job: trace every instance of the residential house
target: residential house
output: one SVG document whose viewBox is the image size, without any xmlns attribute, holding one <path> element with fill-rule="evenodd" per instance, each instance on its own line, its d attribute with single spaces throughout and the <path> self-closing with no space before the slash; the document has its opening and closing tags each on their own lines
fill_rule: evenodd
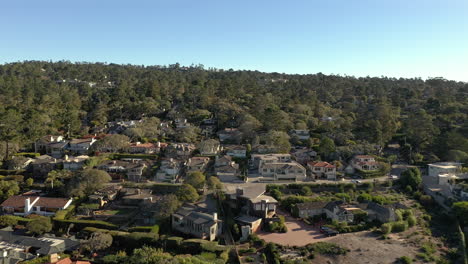
<svg viewBox="0 0 468 264">
<path fill-rule="evenodd" d="M 19 263 L 28 260 L 32 260 L 39 257 L 58 254 L 56 253 L 70 253 L 76 250 L 80 247 L 80 242 L 76 240 L 72 239 L 45 236 L 37 237 L 23 236 L 10 229 L 2 229 L 0 232 L 1 241 L 0 242 L 0 250 L 2 253 L 0 256 L 0 263 Z"/>
<path fill-rule="evenodd" d="M 291 137 L 296 137 L 300 140 L 306 140 L 310 138 L 310 135 L 309 130 L 294 129 L 296 130 L 291 130 L 290 133 Z"/>
<path fill-rule="evenodd" d="M 428 164 L 428 174 L 423 176 L 423 188 L 425 193 L 433 198 L 435 202 L 436 202 L 447 210 L 451 210 L 451 206 L 454 201 L 468 201 L 468 190 L 465 183 L 468 179 L 468 173 L 462 173 L 460 166 L 461 164 L 453 162 L 438 162 L 440 163 Z"/>
<path fill-rule="evenodd" d="M 258 145 L 254 145 L 252 148 L 252 153 L 257 154 L 266 154 L 273 153 L 277 152 L 277 148 L 273 146 L 269 145 L 259 144 Z"/>
<path fill-rule="evenodd" d="M 184 118 L 176 118 L 174 121 L 174 122 L 176 129 L 181 129 L 186 128 L 190 126 L 190 123 L 186 121 L 188 120 Z"/>
<path fill-rule="evenodd" d="M 215 166 L 214 171 L 215 169 L 216 176 L 223 182 L 229 182 L 238 181 L 239 179 L 238 177 L 240 173 L 239 166 L 239 164 L 237 164 L 232 160 L 231 156 L 226 155 L 221 157 L 216 157 Z"/>
<path fill-rule="evenodd" d="M 378 161 L 377 163 L 375 159 L 373 156 L 365 155 L 356 155 L 351 161 L 351 166 L 355 169 L 362 171 L 367 171 L 378 170 L 380 167 Z"/>
<path fill-rule="evenodd" d="M 16 195 L 10 197 L 6 200 L 0 205 L 4 213 L 22 216 L 25 216 L 31 214 L 36 214 L 46 216 L 53 216 L 57 211 L 65 209 L 72 203 L 72 199 L 64 198 L 57 198 L 34 196 Z"/>
<path fill-rule="evenodd" d="M 250 228 L 248 228 L 248 233 L 246 236 L 246 237 L 251 234 L 260 231 L 262 222 L 262 218 L 257 217 L 253 216 L 245 215 L 235 216 L 234 220 L 242 227 L 246 226 Z"/>
<path fill-rule="evenodd" d="M 381 205 L 374 202 L 369 202 L 365 208 L 364 209 L 368 214 L 368 219 L 371 220 L 377 220 L 383 223 L 396 221 L 397 217 L 395 213 L 395 209 L 393 206 L 389 205 Z"/>
<path fill-rule="evenodd" d="M 436 163 L 433 163 L 428 165 L 428 175 L 431 177 L 437 177 L 441 174 L 456 174 L 461 172 L 462 165 L 461 163 L 453 162 L 440 162 Z"/>
<path fill-rule="evenodd" d="M 321 178 L 325 178 L 329 180 L 336 180 L 336 166 L 327 162 L 321 161 L 312 161 L 314 162 L 309 162 L 308 161 L 307 166 L 311 173 L 312 178 L 316 179 Z"/>
<path fill-rule="evenodd" d="M 180 160 L 188 159 L 196 148 L 195 145 L 188 143 L 170 143 L 165 150 L 165 156 L 169 158 L 182 159 Z"/>
<path fill-rule="evenodd" d="M 208 157 L 191 157 L 193 158 L 189 158 L 186 164 L 186 172 L 189 173 L 195 172 L 197 171 L 204 172 L 210 161 L 210 158 Z"/>
<path fill-rule="evenodd" d="M 123 204 L 125 205 L 136 206 L 148 205 L 156 203 L 160 198 L 159 196 L 152 194 L 152 190 L 151 189 L 129 188 L 123 188 L 119 191 L 123 195 L 121 199 Z"/>
<path fill-rule="evenodd" d="M 278 204 L 277 200 L 270 196 L 264 194 L 265 192 L 265 186 L 261 184 L 256 185 L 245 186 L 235 186 L 231 185 L 225 186 L 225 192 L 227 201 L 231 208 L 240 209 L 242 214 L 259 217 L 263 219 L 269 218 L 273 218 L 276 214 L 276 209 Z"/>
<path fill-rule="evenodd" d="M 292 161 L 292 158 L 290 154 L 252 154 L 249 163 L 250 168 L 255 170 L 261 168 L 265 163 L 284 162 L 288 162 Z"/>
<path fill-rule="evenodd" d="M 89 137 L 91 138 L 78 139 L 74 139 L 69 142 L 69 149 L 72 153 L 81 154 L 86 154 L 88 153 L 91 146 L 97 141 L 94 137 Z"/>
<path fill-rule="evenodd" d="M 261 180 L 268 181 L 277 181 L 286 180 L 301 181 L 305 180 L 306 176 L 306 170 L 303 166 L 298 163 L 294 161 L 287 162 L 280 162 L 266 163 L 261 166 L 258 171 L 258 174 L 261 178 Z"/>
<path fill-rule="evenodd" d="M 162 160 L 159 168 L 156 174 L 156 180 L 159 181 L 168 181 L 174 183 L 177 178 L 179 177 L 181 171 L 182 165 L 186 165 L 184 164 L 186 163 L 179 160 L 178 160 L 170 158 Z"/>
<path fill-rule="evenodd" d="M 312 161 L 317 156 L 317 152 L 309 148 L 305 147 L 296 147 L 298 148 L 294 148 L 291 152 L 291 155 L 293 158 L 295 160 L 301 164 L 306 166 L 307 162 Z"/>
<path fill-rule="evenodd" d="M 223 142 L 227 142 L 240 143 L 242 135 L 242 133 L 236 128 L 226 128 L 217 132 L 220 141 Z"/>
<path fill-rule="evenodd" d="M 55 158 L 61 158 L 67 151 L 69 147 L 69 141 L 65 140 L 58 142 L 53 142 L 47 145 L 46 152 L 49 155 Z"/>
<path fill-rule="evenodd" d="M 126 168 L 126 173 L 128 180 L 136 182 L 141 182 L 143 179 L 143 175 L 144 171 L 147 167 L 147 165 L 145 163 L 141 162 L 131 162 Z"/>
<path fill-rule="evenodd" d="M 154 143 L 143 143 L 137 142 L 135 143 L 131 143 L 128 149 L 128 152 L 132 154 L 155 154 L 160 153 L 160 151 L 164 149 L 169 144 L 160 142 Z"/>
<path fill-rule="evenodd" d="M 49 151 L 50 144 L 61 142 L 65 141 L 63 136 L 60 135 L 56 136 L 52 135 L 49 135 L 45 136 L 36 141 L 37 152 L 38 151 L 42 153 L 50 154 L 50 149 Z"/>
<path fill-rule="evenodd" d="M 62 161 L 60 160 L 47 155 L 42 155 L 40 156 L 35 158 L 34 160 L 30 165 L 31 170 L 34 176 L 38 178 L 42 177 L 46 177 L 49 172 L 53 170 L 59 169 L 62 163 Z"/>
<path fill-rule="evenodd" d="M 52 254 L 50 257 L 50 263 L 47 264 L 90 264 L 92 263 L 88 261 L 78 260 L 74 261 L 69 258 L 69 257 L 61 259 L 58 258 L 60 257 L 56 254 Z"/>
<path fill-rule="evenodd" d="M 76 157 L 65 155 L 64 159 L 62 162 L 64 171 L 65 170 L 67 170 L 74 171 L 82 169 L 85 164 L 85 163 L 89 158 L 89 156 L 85 155 L 78 156 Z"/>
<path fill-rule="evenodd" d="M 296 204 L 296 208 L 293 210 L 297 210 L 297 215 L 301 218 L 307 218 L 317 216 L 324 214 L 324 209 L 328 202 L 324 202 L 318 201 L 320 202 L 308 202 Z"/>
<path fill-rule="evenodd" d="M 213 118 L 209 118 L 211 119 L 204 119 L 200 125 L 201 133 L 205 138 L 211 137 L 216 134 L 215 133 L 217 128 L 217 120 Z"/>
<path fill-rule="evenodd" d="M 224 146 L 223 149 L 226 150 L 226 155 L 236 158 L 246 158 L 247 156 L 247 150 L 246 146 L 240 145 L 226 145 L 228 146 Z"/>
<path fill-rule="evenodd" d="M 89 196 L 88 197 L 88 202 L 92 203 L 96 203 L 102 206 L 109 202 L 109 201 L 113 201 L 117 196 L 119 193 L 120 189 L 122 189 L 122 186 L 118 185 L 110 185 L 112 186 L 107 186 L 97 191 L 93 194 Z"/>
<path fill-rule="evenodd" d="M 214 240 L 221 235 L 222 231 L 222 221 L 218 219 L 216 212 L 210 212 L 204 209 L 192 204 L 186 204 L 178 209 L 172 216 L 172 229 L 176 231 L 202 239 L 206 239 L 210 241 Z"/>
<path fill-rule="evenodd" d="M 333 202 L 329 202 L 324 208 L 324 211 L 327 217 L 328 218 L 341 222 L 353 222 L 354 220 L 354 216 L 353 211 L 361 211 L 361 209 L 357 207 L 348 205 L 346 205 L 341 201 L 331 201 Z"/>
<path fill-rule="evenodd" d="M 147 168 L 147 164 L 141 160 L 131 159 L 130 161 L 120 160 L 109 160 L 102 163 L 96 168 L 103 170 L 109 173 L 114 178 L 116 178 L 117 174 L 125 174 L 129 180 L 133 181 L 138 182 L 142 180 L 143 173 L 145 168 Z"/>
<path fill-rule="evenodd" d="M 292 160 L 290 154 L 252 154 L 249 162 L 249 166 L 254 173 L 249 175 L 259 177 L 259 180 L 266 181 L 290 180 L 299 181 L 303 181 L 306 177 L 306 169 L 302 165 L 297 162 Z"/>
<path fill-rule="evenodd" d="M 221 145 L 220 145 L 219 141 L 212 139 L 202 141 L 198 146 L 198 150 L 199 149 L 201 155 L 208 156 L 213 156 L 218 154 L 222 149 Z"/>
</svg>

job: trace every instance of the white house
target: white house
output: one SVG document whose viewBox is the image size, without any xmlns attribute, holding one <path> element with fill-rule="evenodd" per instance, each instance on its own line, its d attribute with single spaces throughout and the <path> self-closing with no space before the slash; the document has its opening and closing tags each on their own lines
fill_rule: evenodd
<svg viewBox="0 0 468 264">
<path fill-rule="evenodd" d="M 25 216 L 31 214 L 36 214 L 46 216 L 53 216 L 57 211 L 65 209 L 69 207 L 72 203 L 72 199 L 62 198 L 56 198 L 33 196 L 24 196 L 18 195 L 16 196 L 11 196 L 0 205 L 4 213 L 22 216 Z"/>
<path fill-rule="evenodd" d="M 377 170 L 379 169 L 379 165 L 376 161 L 374 157 L 367 155 L 357 155 L 352 159 L 351 163 L 352 167 L 359 170 L 364 171 L 368 171 Z"/>
<path fill-rule="evenodd" d="M 307 165 L 311 173 L 312 177 L 316 179 L 319 178 L 325 178 L 329 180 L 336 180 L 336 166 L 327 162 L 319 161 L 314 161 L 312 162 L 308 162 Z"/>
<path fill-rule="evenodd" d="M 90 148 L 97 140 L 93 137 L 89 138 L 81 139 L 74 139 L 69 142 L 69 150 L 74 153 L 81 154 L 87 154 Z"/>
</svg>

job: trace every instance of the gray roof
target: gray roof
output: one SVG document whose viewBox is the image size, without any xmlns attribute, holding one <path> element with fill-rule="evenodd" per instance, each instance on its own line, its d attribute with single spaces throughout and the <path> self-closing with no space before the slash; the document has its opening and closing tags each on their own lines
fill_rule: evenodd
<svg viewBox="0 0 468 264">
<path fill-rule="evenodd" d="M 41 255 L 49 255 L 55 253 L 61 253 L 65 251 L 69 251 L 73 250 L 79 246 L 80 242 L 75 240 L 63 238 L 48 237 L 44 236 L 39 238 L 17 235 L 12 231 L 0 230 L 0 241 L 3 242 L 19 246 L 30 247 L 34 247 L 39 249 L 35 252 Z"/>
<path fill-rule="evenodd" d="M 238 216 L 234 218 L 234 220 L 244 223 L 251 223 L 255 222 L 259 220 L 261 220 L 261 218 L 252 216 L 244 215 L 240 215 L 242 216 Z"/>
</svg>

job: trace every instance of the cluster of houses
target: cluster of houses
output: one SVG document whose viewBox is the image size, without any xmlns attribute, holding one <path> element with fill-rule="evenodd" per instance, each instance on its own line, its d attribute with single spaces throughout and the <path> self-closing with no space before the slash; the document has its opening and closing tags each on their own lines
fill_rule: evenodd
<svg viewBox="0 0 468 264">
<path fill-rule="evenodd" d="M 357 155 L 349 163 L 347 167 L 330 163 L 325 161 L 317 161 L 317 152 L 307 147 L 294 147 L 289 154 L 279 154 L 274 146 L 258 144 L 253 146 L 247 152 L 247 146 L 239 144 L 243 136 L 239 129 L 231 127 L 218 130 L 216 119 L 210 118 L 202 121 L 199 125 L 206 139 L 197 144 L 174 142 L 169 143 L 161 142 L 146 143 L 136 142 L 129 142 L 121 152 L 132 154 L 143 154 L 154 155 L 158 159 L 126 158 L 104 161 L 96 166 L 97 169 L 105 170 L 115 179 L 139 182 L 150 180 L 173 183 L 179 182 L 188 173 L 198 171 L 217 176 L 223 182 L 237 182 L 244 180 L 265 182 L 280 181 L 299 181 L 319 179 L 337 180 L 342 173 L 352 174 L 356 171 L 371 171 L 379 169 L 379 164 L 374 157 L 366 155 Z M 115 134 L 122 134 L 125 130 L 141 126 L 143 120 L 109 121 L 101 131 L 100 136 L 90 135 L 80 138 L 67 140 L 62 136 L 47 135 L 36 142 L 37 149 L 44 155 L 34 158 L 29 158 L 20 163 L 13 163 L 15 167 L 9 169 L 26 169 L 33 173 L 34 177 L 45 177 L 51 170 L 62 169 L 76 171 L 81 169 L 85 166 L 90 154 L 98 155 L 103 152 L 111 152 L 116 151 L 111 147 L 107 150 L 101 146 L 98 153 L 93 146 L 102 138 Z M 172 120 L 161 122 L 159 127 L 154 127 L 162 133 L 166 128 L 178 130 L 193 126 L 184 118 L 177 117 L 175 113 Z M 294 129 L 289 132 L 290 136 L 301 140 L 306 140 L 310 138 L 309 130 Z"/>
</svg>

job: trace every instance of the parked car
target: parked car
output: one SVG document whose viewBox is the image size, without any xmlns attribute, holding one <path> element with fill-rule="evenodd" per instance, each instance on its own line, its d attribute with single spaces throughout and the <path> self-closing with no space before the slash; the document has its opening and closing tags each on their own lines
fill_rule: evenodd
<svg viewBox="0 0 468 264">
<path fill-rule="evenodd" d="M 328 237 L 333 236 L 337 236 L 335 235 L 339 234 L 339 232 L 335 230 L 331 229 L 328 230 L 323 233 Z"/>
<path fill-rule="evenodd" d="M 324 226 L 320 226 L 320 231 L 321 233 L 325 233 L 327 231 L 331 230 L 331 228 Z"/>
<path fill-rule="evenodd" d="M 362 183 L 362 181 L 358 180 L 353 180 L 350 182 L 358 184 Z"/>
</svg>

